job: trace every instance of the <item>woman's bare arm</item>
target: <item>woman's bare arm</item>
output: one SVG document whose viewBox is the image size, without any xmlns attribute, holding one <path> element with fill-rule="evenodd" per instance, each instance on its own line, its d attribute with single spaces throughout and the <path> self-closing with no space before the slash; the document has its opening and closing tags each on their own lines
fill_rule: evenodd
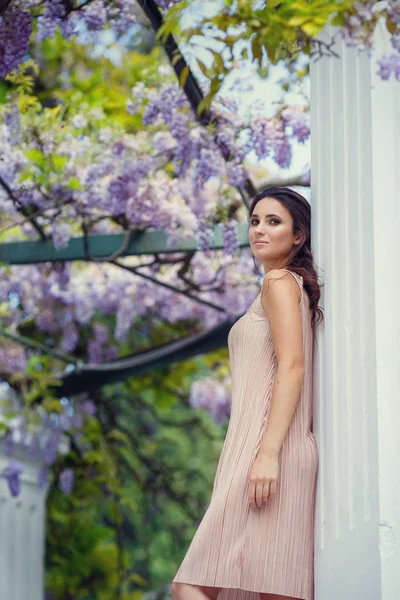
<svg viewBox="0 0 400 600">
<path fill-rule="evenodd" d="M 277 360 L 277 369 L 274 380 L 268 422 L 260 445 L 259 454 L 267 456 L 276 456 L 280 450 L 296 408 L 303 382 L 304 372 L 304 360 L 301 316 L 299 308 L 300 290 L 292 275 L 286 271 L 275 269 L 268 272 L 263 281 L 262 305 L 269 323 Z"/>
</svg>

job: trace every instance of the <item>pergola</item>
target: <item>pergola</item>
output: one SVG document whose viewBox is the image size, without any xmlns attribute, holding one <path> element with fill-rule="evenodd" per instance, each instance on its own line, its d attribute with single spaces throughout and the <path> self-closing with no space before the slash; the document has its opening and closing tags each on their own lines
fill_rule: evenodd
<svg viewBox="0 0 400 600">
<path fill-rule="evenodd" d="M 1 328 L 0 335 L 10 338 L 26 346 L 54 356 L 75 367 L 61 377 L 62 385 L 56 389 L 59 396 L 79 393 L 104 384 L 121 380 L 199 354 L 211 351 L 226 345 L 228 332 L 232 324 L 232 318 L 224 308 L 159 280 L 140 271 L 140 267 L 131 268 L 118 262 L 118 258 L 135 255 L 154 255 L 173 252 L 194 253 L 197 249 L 196 239 L 182 239 L 173 247 L 167 245 L 167 237 L 164 231 L 130 231 L 124 234 L 91 235 L 86 233 L 81 237 L 72 238 L 65 249 L 56 250 L 51 240 L 47 239 L 39 224 L 18 201 L 5 181 L 0 178 L 0 184 L 14 202 L 23 216 L 30 220 L 38 233 L 38 239 L 34 241 L 15 242 L 0 244 L 0 261 L 12 265 L 38 264 L 48 262 L 83 261 L 107 262 L 118 265 L 137 275 L 208 306 L 226 315 L 225 321 L 212 329 L 197 331 L 181 339 L 141 351 L 120 359 L 113 360 L 96 365 L 86 364 L 72 356 Z M 183 70 L 188 74 L 182 88 L 200 123 L 206 127 L 213 119 L 208 110 L 198 111 L 203 95 L 197 81 L 181 53 L 173 36 L 169 35 L 162 44 L 179 81 Z M 137 0 L 156 34 L 163 23 L 163 18 L 154 0 Z M 249 208 L 249 199 L 257 192 L 249 178 L 243 186 L 237 188 L 245 206 Z M 220 227 L 215 227 L 210 250 L 216 250 L 224 247 Z M 247 224 L 239 224 L 239 247 L 248 247 Z M 0 14 L 6 10 L 9 2 L 5 1 L 0 6 Z M 220 146 L 223 159 L 228 160 L 226 149 Z"/>
<path fill-rule="evenodd" d="M 325 310 L 325 324 L 319 331 L 315 354 L 313 387 L 315 400 L 313 429 L 319 448 L 319 471 L 315 520 L 315 597 L 319 600 L 362 598 L 366 600 L 392 600 L 400 597 L 400 546 L 398 542 L 400 529 L 400 485 L 398 473 L 400 405 L 399 399 L 400 320 L 398 316 L 400 289 L 398 278 L 398 233 L 400 222 L 399 191 L 400 89 L 398 81 L 383 81 L 376 73 L 376 59 L 390 51 L 390 40 L 385 25 L 376 30 L 374 52 L 361 54 L 339 38 L 334 45 L 340 60 L 325 57 L 311 65 L 311 94 L 312 246 L 318 269 L 322 270 L 324 284 L 322 303 Z M 25 572 L 35 564 L 38 572 L 42 570 L 41 557 L 37 550 L 43 538 L 43 528 L 40 524 L 34 554 L 18 555 L 20 571 Z M 3 538 L 20 538 L 21 548 L 26 549 L 24 530 L 15 526 L 15 520 L 4 520 Z M 15 265 L 21 259 L 21 249 L 12 244 L 1 248 L 0 257 Z M 152 0 L 141 3 L 154 26 L 161 24 L 161 18 Z M 30 510 L 31 502 L 25 502 L 8 515 L 26 514 L 26 521 L 39 512 Z M 85 240 L 74 240 L 76 257 L 85 260 Z M 178 61 L 173 68 L 180 73 L 185 62 Z M 41 241 L 36 246 L 45 255 L 46 242 Z M 187 94 L 193 79 L 190 74 L 184 89 Z M 328 28 L 323 34 L 330 40 L 333 31 Z M 29 598 L 40 598 L 39 592 L 35 596 L 30 585 Z M 95 240 L 89 239 L 91 251 L 95 253 Z M 140 239 L 144 242 L 150 234 L 143 234 Z M 241 244 L 246 244 L 241 231 Z"/>
</svg>

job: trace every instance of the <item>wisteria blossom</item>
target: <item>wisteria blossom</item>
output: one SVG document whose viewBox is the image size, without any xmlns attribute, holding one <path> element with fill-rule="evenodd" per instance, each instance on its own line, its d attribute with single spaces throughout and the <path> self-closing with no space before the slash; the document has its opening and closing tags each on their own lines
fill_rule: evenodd
<svg viewBox="0 0 400 600">
<path fill-rule="evenodd" d="M 32 410 L 28 408 L 21 412 L 17 418 L 13 416 L 14 410 L 11 405 L 8 410 L 3 395 L 1 421 L 3 425 L 8 427 L 8 432 L 4 440 L 4 454 L 9 460 L 8 464 L 1 474 L 7 481 L 11 494 L 15 497 L 21 493 L 21 475 L 25 468 L 14 456 L 16 448 L 26 447 L 28 459 L 37 466 L 37 483 L 40 488 L 44 488 L 49 482 L 53 466 L 61 455 L 65 455 L 68 451 L 72 440 L 82 439 L 85 425 L 96 413 L 96 407 L 92 400 L 87 398 L 80 402 L 73 402 L 65 398 L 61 399 L 63 410 L 56 413 L 46 412 L 42 407 Z M 67 494 L 71 493 L 74 480 L 74 473 L 72 468 L 65 468 L 59 476 L 59 486 L 62 491 Z M 90 443 L 81 441 L 79 448 L 83 454 L 90 449 Z"/>
<path fill-rule="evenodd" d="M 59 479 L 59 486 L 62 491 L 67 495 L 71 495 L 73 488 L 75 475 L 73 469 L 69 468 L 65 468 L 60 474 Z"/>
<path fill-rule="evenodd" d="M 201 408 L 206 410 L 213 416 L 217 423 L 222 424 L 230 416 L 231 402 L 231 395 L 230 382 L 229 378 L 220 380 L 210 377 L 197 380 L 192 386 L 190 396 L 190 403 L 193 408 Z"/>
</svg>

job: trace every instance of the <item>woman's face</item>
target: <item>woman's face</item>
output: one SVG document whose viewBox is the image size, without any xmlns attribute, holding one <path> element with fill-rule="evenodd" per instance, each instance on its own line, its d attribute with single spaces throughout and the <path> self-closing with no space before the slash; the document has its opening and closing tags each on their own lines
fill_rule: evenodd
<svg viewBox="0 0 400 600">
<path fill-rule="evenodd" d="M 287 258 L 294 245 L 300 243 L 301 237 L 299 231 L 295 236 L 292 232 L 293 220 L 289 211 L 278 200 L 268 197 L 262 199 L 257 203 L 249 220 L 250 227 L 248 233 L 250 245 L 253 255 L 263 263 L 265 273 L 270 270 L 276 268 L 281 268 L 286 266 Z"/>
</svg>

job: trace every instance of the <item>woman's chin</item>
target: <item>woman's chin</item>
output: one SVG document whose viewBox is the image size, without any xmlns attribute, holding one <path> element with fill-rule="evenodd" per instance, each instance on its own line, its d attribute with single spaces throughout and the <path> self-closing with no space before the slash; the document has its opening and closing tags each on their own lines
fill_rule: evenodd
<svg viewBox="0 0 400 600">
<path fill-rule="evenodd" d="M 254 246 L 253 247 L 252 251 L 255 256 L 258 257 L 266 256 L 268 254 L 268 250 L 266 246 L 267 245 L 261 245 L 257 246 L 258 245 Z"/>
</svg>

